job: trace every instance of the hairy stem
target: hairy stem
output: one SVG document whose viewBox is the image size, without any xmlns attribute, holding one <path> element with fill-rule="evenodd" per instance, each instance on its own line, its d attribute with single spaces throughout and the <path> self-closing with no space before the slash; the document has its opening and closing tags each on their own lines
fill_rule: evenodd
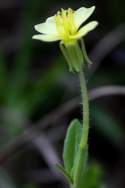
<svg viewBox="0 0 125 188">
<path fill-rule="evenodd" d="M 78 188 L 79 182 L 81 176 L 82 170 L 84 170 L 86 166 L 87 157 L 88 141 L 89 125 L 89 107 L 88 96 L 86 82 L 83 71 L 82 72 L 82 68 L 79 74 L 80 84 L 81 89 L 81 93 L 83 109 L 83 128 L 82 135 L 79 147 L 79 155 L 78 160 L 76 164 L 76 170 L 75 175 L 74 188 Z"/>
<path fill-rule="evenodd" d="M 80 144 L 80 146 L 83 150 L 87 145 L 88 140 L 89 126 L 89 105 L 88 94 L 87 89 L 86 82 L 83 71 L 81 70 L 79 74 L 80 83 L 81 91 L 82 102 L 83 108 L 83 131 Z"/>
</svg>

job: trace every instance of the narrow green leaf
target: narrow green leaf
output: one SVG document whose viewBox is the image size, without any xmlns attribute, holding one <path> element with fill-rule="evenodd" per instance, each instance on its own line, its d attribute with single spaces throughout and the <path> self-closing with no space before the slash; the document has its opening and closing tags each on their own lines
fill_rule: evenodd
<svg viewBox="0 0 125 188">
<path fill-rule="evenodd" d="M 75 159 L 76 154 L 78 150 L 78 144 L 79 146 L 82 131 L 82 127 L 80 122 L 76 119 L 74 120 L 70 123 L 66 136 L 66 138 L 64 144 L 63 158 L 64 162 L 64 166 L 67 172 L 69 172 L 71 175 L 71 171 L 73 167 Z"/>
<path fill-rule="evenodd" d="M 81 39 L 81 45 L 83 53 L 84 58 L 86 63 L 92 65 L 90 64 L 94 64 L 93 63 L 89 58 L 87 54 L 87 53 L 83 39 Z"/>
<path fill-rule="evenodd" d="M 73 180 L 69 173 L 68 173 L 62 165 L 58 164 L 56 165 L 59 170 L 67 180 L 68 180 L 69 184 L 73 184 Z"/>
</svg>

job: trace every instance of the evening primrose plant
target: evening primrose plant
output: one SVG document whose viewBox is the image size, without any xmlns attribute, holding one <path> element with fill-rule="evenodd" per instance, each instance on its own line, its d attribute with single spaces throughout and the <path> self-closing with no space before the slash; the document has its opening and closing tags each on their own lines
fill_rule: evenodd
<svg viewBox="0 0 125 188">
<path fill-rule="evenodd" d="M 83 117 L 82 124 L 79 120 L 75 119 L 70 123 L 66 136 L 64 143 L 63 158 L 64 163 L 64 167 L 60 165 L 57 165 L 68 181 L 70 188 L 84 188 L 85 186 L 86 177 L 88 172 L 87 158 L 88 154 L 88 145 L 89 123 L 89 106 L 87 89 L 85 76 L 84 72 L 85 70 L 85 66 L 87 63 L 91 63 L 87 54 L 84 43 L 83 38 L 86 34 L 95 29 L 98 24 L 98 21 L 92 21 L 86 24 L 84 24 L 87 19 L 91 16 L 95 9 L 95 6 L 89 7 L 91 8 L 82 7 L 75 11 L 70 8 L 67 10 L 62 9 L 53 16 L 48 18 L 45 22 L 37 25 L 35 25 L 35 30 L 41 34 L 34 35 L 32 39 L 42 40 L 40 41 L 49 42 L 60 41 L 60 48 L 67 62 L 69 67 L 69 71 L 78 74 L 80 82 L 82 102 L 83 106 Z M 98 187 L 97 185 L 93 185 L 90 187 Z"/>
</svg>

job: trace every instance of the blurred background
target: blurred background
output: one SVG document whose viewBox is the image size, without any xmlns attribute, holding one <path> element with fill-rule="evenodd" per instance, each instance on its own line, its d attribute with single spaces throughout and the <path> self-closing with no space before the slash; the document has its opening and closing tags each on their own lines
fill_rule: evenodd
<svg viewBox="0 0 125 188">
<path fill-rule="evenodd" d="M 65 180 L 58 172 L 55 164 L 62 162 L 62 151 L 64 138 L 69 122 L 74 118 L 81 118 L 81 109 L 79 93 L 79 83 L 76 75 L 68 73 L 68 67 L 59 49 L 58 43 L 43 43 L 39 41 L 32 40 L 32 36 L 36 33 L 33 28 L 34 25 L 42 22 L 48 17 L 54 14 L 58 9 L 71 7 L 74 9 L 84 6 L 89 7 L 96 4 L 96 10 L 91 19 L 96 19 L 100 23 L 97 29 L 90 33 L 84 38 L 89 56 L 94 63 L 86 72 L 88 83 L 90 102 L 90 114 L 89 159 L 90 163 L 94 163 L 94 172 L 98 178 L 95 179 L 98 181 L 101 173 L 103 187 L 116 188 L 125 188 L 125 109 L 124 111 L 125 102 L 125 21 L 124 0 L 94 0 L 45 0 L 0 0 L 0 188 L 48 188 L 52 187 L 61 188 L 67 187 Z M 92 186 L 89 188 L 97 188 L 97 186 Z"/>
</svg>

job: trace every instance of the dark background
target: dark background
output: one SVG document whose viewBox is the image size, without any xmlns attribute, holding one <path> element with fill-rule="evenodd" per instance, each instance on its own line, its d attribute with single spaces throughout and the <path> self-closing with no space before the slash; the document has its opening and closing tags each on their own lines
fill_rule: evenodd
<svg viewBox="0 0 125 188">
<path fill-rule="evenodd" d="M 69 123 L 73 118 L 77 118 L 81 119 L 81 110 L 79 94 L 79 84 L 77 76 L 68 72 L 68 67 L 59 49 L 59 43 L 45 43 L 38 41 L 32 40 L 32 36 L 37 33 L 33 30 L 33 26 L 45 20 L 48 17 L 56 13 L 61 8 L 71 8 L 76 9 L 82 6 L 96 6 L 96 10 L 90 20 L 95 19 L 99 21 L 99 27 L 85 37 L 86 46 L 89 56 L 94 63 L 88 70 L 86 74 L 90 96 L 90 114 L 89 161 L 95 161 L 101 166 L 103 173 L 103 181 L 108 187 L 119 188 L 125 188 L 125 138 L 125 128 L 124 124 L 125 120 L 125 109 L 124 111 L 125 102 L 125 45 L 124 41 L 125 37 L 125 0 L 92 1 L 78 0 L 45 0 L 1 0 L 0 3 L 0 188 L 17 188 L 61 187 L 66 187 L 66 184 L 62 176 L 58 174 L 55 164 L 63 160 L 61 157 L 65 133 Z"/>
</svg>

